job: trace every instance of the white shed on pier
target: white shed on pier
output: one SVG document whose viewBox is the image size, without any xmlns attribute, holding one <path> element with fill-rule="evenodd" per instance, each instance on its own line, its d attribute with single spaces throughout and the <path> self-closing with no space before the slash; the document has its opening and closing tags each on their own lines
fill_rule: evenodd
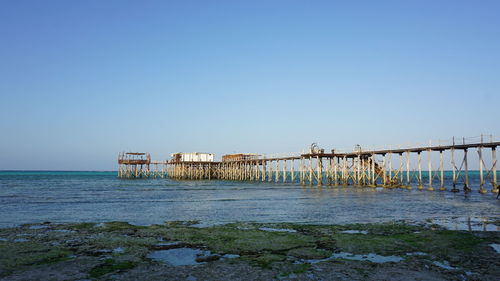
<svg viewBox="0 0 500 281">
<path fill-rule="evenodd" d="M 213 162 L 214 160 L 214 154 L 210 153 L 193 152 L 189 153 L 185 153 L 177 152 L 179 153 L 174 153 L 170 156 L 172 156 L 172 161 L 177 162 Z"/>
</svg>

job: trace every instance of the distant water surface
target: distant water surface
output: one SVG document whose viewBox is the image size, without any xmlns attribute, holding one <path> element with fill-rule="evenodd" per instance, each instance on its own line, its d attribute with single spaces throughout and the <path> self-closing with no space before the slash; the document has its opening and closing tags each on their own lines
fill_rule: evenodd
<svg viewBox="0 0 500 281">
<path fill-rule="evenodd" d="M 470 180 L 475 190 L 468 194 L 445 191 L 428 191 L 395 189 L 348 187 L 325 187 L 321 188 L 288 184 L 265 183 L 259 182 L 209 181 L 177 181 L 165 179 L 128 180 L 116 178 L 116 172 L 20 172 L 0 171 L 0 227 L 7 227 L 21 224 L 47 221 L 56 222 L 107 221 L 118 220 L 144 225 L 174 220 L 198 220 L 206 224 L 213 224 L 240 221 L 271 222 L 287 222 L 333 224 L 379 222 L 395 220 L 423 221 L 427 219 L 443 220 L 452 219 L 463 220 L 470 217 L 476 219 L 500 219 L 500 200 L 490 193 L 482 194 L 477 193 L 478 179 L 473 173 Z M 446 181 L 449 190 L 450 179 Z"/>
</svg>

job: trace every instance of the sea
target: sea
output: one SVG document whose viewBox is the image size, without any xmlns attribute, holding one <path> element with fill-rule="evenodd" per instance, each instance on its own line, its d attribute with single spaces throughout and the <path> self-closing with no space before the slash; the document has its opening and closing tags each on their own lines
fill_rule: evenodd
<svg viewBox="0 0 500 281">
<path fill-rule="evenodd" d="M 473 191 L 469 193 L 460 192 L 456 193 L 451 192 L 451 178 L 449 170 L 445 174 L 446 191 L 418 190 L 415 185 L 411 190 L 399 188 L 381 188 L 350 186 L 302 186 L 296 183 L 277 183 L 210 180 L 175 180 L 162 178 L 152 179 L 119 179 L 116 172 L 60 171 L 0 171 L 0 227 L 11 227 L 29 223 L 54 222 L 52 223 L 123 221 L 139 225 L 161 224 L 167 221 L 197 221 L 200 226 L 238 222 L 285 222 L 315 224 L 339 224 L 405 221 L 415 223 L 438 223 L 452 229 L 499 231 L 498 227 L 489 222 L 500 220 L 500 202 L 491 191 L 491 184 L 486 186 L 489 192 L 485 194 L 479 194 L 479 175 L 477 171 L 470 173 L 470 181 Z"/>
</svg>

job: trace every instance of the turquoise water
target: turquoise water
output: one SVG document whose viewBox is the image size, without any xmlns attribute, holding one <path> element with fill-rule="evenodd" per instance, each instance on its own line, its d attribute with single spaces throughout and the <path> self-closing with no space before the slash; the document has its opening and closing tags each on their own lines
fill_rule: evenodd
<svg viewBox="0 0 500 281">
<path fill-rule="evenodd" d="M 500 200 L 490 193 L 478 194 L 479 177 L 477 172 L 471 173 L 470 181 L 474 191 L 468 194 L 445 191 L 422 191 L 418 190 L 348 187 L 325 187 L 321 188 L 291 184 L 280 184 L 264 182 L 204 181 L 177 181 L 165 179 L 126 180 L 116 178 L 116 172 L 71 172 L 1 171 L 0 176 L 0 227 L 14 226 L 19 224 L 49 221 L 53 222 L 106 221 L 115 220 L 126 221 L 136 224 L 150 224 L 173 220 L 198 220 L 205 224 L 224 223 L 239 221 L 316 223 L 324 224 L 339 223 L 360 223 L 398 220 L 421 221 L 428 219 L 461 219 L 470 217 L 485 219 L 500 219 Z M 451 189 L 451 172 L 446 172 L 446 187 Z"/>
</svg>

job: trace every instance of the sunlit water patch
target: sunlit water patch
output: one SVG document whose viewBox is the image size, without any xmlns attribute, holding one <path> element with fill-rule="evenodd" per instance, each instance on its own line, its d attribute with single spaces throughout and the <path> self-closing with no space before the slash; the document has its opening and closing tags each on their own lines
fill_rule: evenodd
<svg viewBox="0 0 500 281">
<path fill-rule="evenodd" d="M 148 254 L 146 257 L 153 260 L 163 262 L 174 266 L 193 265 L 201 263 L 196 260 L 200 258 L 198 257 L 209 256 L 211 252 L 198 249 L 186 248 L 178 248 L 174 249 L 154 251 Z"/>
</svg>

